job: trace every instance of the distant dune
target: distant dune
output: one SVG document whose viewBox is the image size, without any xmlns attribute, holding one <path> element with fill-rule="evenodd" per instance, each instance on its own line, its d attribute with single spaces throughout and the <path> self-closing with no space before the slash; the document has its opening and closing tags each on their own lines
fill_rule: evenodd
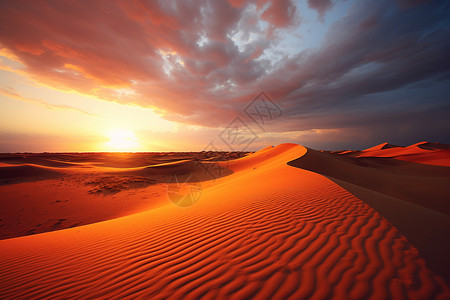
<svg viewBox="0 0 450 300">
<path fill-rule="evenodd" d="M 381 144 L 380 144 L 373 147 L 369 148 L 363 151 L 365 152 L 381 150 L 389 149 L 394 148 L 402 148 L 401 146 L 393 145 L 386 142 Z"/>
<path fill-rule="evenodd" d="M 134 154 L 76 154 L 32 155 L 33 165 L 17 155 L 0 155 L 1 197 L 0 233 L 4 239 L 0 241 L 0 299 L 326 299 L 450 299 L 449 261 L 450 199 L 448 187 L 450 183 L 449 148 L 441 144 L 421 143 L 407 147 L 384 144 L 361 151 L 321 152 L 293 144 L 284 144 L 248 154 L 232 153 Z M 173 191 L 191 196 L 191 205 L 176 205 L 171 195 Z M 46 160 L 61 163 L 51 166 Z"/>
<path fill-rule="evenodd" d="M 386 143 L 384 143 L 362 151 L 349 151 L 337 152 L 338 154 L 356 157 L 384 157 L 424 164 L 443 166 L 450 166 L 450 145 L 426 142 L 421 142 L 407 147 L 397 146 Z"/>
<path fill-rule="evenodd" d="M 228 169 L 217 165 L 214 161 L 221 161 L 227 157 L 234 158 L 242 156 L 247 153 L 220 152 L 216 153 L 209 152 L 195 153 L 119 153 L 43 154 L 0 154 L 0 187 L 0 203 L 2 210 L 0 217 L 0 238 L 8 238 L 79 226 L 124 216 L 167 204 L 167 185 L 176 173 L 179 179 L 191 174 L 190 181 L 203 181 L 221 177 L 233 173 Z M 208 167 L 214 164 L 214 168 Z"/>
<path fill-rule="evenodd" d="M 0 166 L 0 185 L 7 184 L 22 182 L 31 181 L 35 181 L 53 178 L 60 177 L 61 175 L 58 171 L 52 168 L 42 166 L 38 165 L 25 164 L 15 165 L 8 165 L 4 164 Z"/>
</svg>

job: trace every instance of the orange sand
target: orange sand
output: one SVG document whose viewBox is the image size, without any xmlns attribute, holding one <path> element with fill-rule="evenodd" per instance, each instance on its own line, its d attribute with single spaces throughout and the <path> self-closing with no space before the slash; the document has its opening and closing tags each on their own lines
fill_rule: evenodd
<svg viewBox="0 0 450 300">
<path fill-rule="evenodd" d="M 160 165 L 161 175 L 152 167 L 136 167 L 122 170 L 104 169 L 122 176 L 158 176 L 154 185 L 129 188 L 129 180 L 120 188 L 112 178 L 108 187 L 117 188 L 114 194 L 123 201 L 131 199 L 132 204 L 125 209 L 142 212 L 83 226 L 33 235 L 0 240 L 0 299 L 166 299 L 249 299 L 388 299 L 449 299 L 450 290 L 445 281 L 429 267 L 416 248 L 381 214 L 335 182 L 353 185 L 371 193 L 375 187 L 364 183 L 363 175 L 368 180 L 379 180 L 379 176 L 355 168 L 352 163 L 341 159 L 358 159 L 334 154 L 320 153 L 295 144 L 283 144 L 273 148 L 267 148 L 243 158 L 219 163 L 231 171 L 214 181 L 204 181 L 201 197 L 193 206 L 183 208 L 173 205 L 162 191 L 173 183 L 164 179 L 168 168 Z M 10 187 L 12 195 L 22 189 L 32 195 L 39 184 L 42 189 L 49 188 L 68 175 L 79 178 L 81 170 L 80 166 L 51 169 L 49 180 L 38 180 L 41 174 L 30 176 L 28 181 L 0 186 L 0 196 Z M 147 207 L 126 193 L 132 191 L 143 196 L 150 187 L 159 191 L 161 196 Z M 74 204 L 72 211 L 82 215 L 97 214 L 108 210 L 105 199 L 96 210 L 92 205 L 84 209 Z M 79 185 L 66 186 L 67 194 L 75 193 L 69 202 L 90 194 L 81 190 L 87 187 L 82 179 Z M 91 170 L 85 175 L 91 177 L 95 189 L 106 190 L 103 185 L 98 186 L 99 170 Z M 449 205 L 430 197 L 432 203 L 422 209 L 434 210 Z M 176 166 L 198 174 L 197 166 L 181 161 Z M 418 172 L 413 166 L 399 166 L 400 177 L 409 171 Z M 312 172 L 305 169 L 322 164 L 324 159 L 332 163 Z M 112 205 L 113 214 L 124 213 L 125 206 Z M 100 197 L 97 193 L 93 198 L 85 197 L 79 202 L 85 204 Z M 446 178 L 446 167 L 441 167 L 438 178 Z M 18 196 L 22 206 L 35 204 Z M 390 165 L 382 174 L 390 174 L 397 167 Z M 358 170 L 359 179 L 347 174 L 353 170 Z M 342 174 L 330 179 L 320 173 Z M 48 200 L 40 200 L 39 206 L 49 207 Z M 380 187 L 383 197 L 394 197 Z M 418 199 L 403 200 L 417 206 Z M 389 209 L 389 202 L 382 204 Z M 55 191 L 63 192 L 63 186 Z"/>
<path fill-rule="evenodd" d="M 397 146 L 386 143 L 383 143 L 374 147 L 361 151 L 348 151 L 342 152 L 339 154 L 355 157 L 382 157 L 393 158 L 401 160 L 425 164 L 444 166 L 450 166 L 450 146 L 443 144 L 426 142 L 422 142 L 406 147 Z"/>
</svg>

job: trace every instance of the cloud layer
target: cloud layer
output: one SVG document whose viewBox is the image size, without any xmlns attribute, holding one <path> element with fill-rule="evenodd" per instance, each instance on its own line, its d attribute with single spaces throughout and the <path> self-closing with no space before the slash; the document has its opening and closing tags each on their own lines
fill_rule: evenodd
<svg viewBox="0 0 450 300">
<path fill-rule="evenodd" d="M 367 129 L 367 134 L 376 138 L 383 135 L 388 139 L 392 125 L 412 138 L 415 132 L 435 128 L 427 122 L 413 122 L 412 117 L 439 123 L 445 132 L 450 126 L 442 115 L 442 111 L 448 111 L 450 64 L 450 8 L 449 1 L 368 1 L 356 1 L 342 18 L 330 26 L 319 47 L 312 49 L 286 49 L 282 46 L 287 37 L 302 25 L 302 12 L 291 0 L 166 1 L 0 1 L 0 45 L 12 51 L 26 67 L 26 72 L 41 82 L 63 89 L 72 89 L 107 100 L 152 107 L 169 120 L 204 126 L 225 126 L 262 90 L 268 92 L 285 110 L 284 119 L 272 130 L 285 132 L 302 130 L 347 128 L 355 131 Z M 338 5 L 330 1 L 309 0 L 307 4 L 323 18 Z"/>
<path fill-rule="evenodd" d="M 27 97 L 24 96 L 18 93 L 15 89 L 11 88 L 4 88 L 0 87 L 0 95 L 4 95 L 11 98 L 30 103 L 42 106 L 48 109 L 53 110 L 69 110 L 74 111 L 90 116 L 97 116 L 94 114 L 90 113 L 78 108 L 63 104 L 64 105 L 58 104 L 53 104 L 46 101 L 42 99 Z"/>
</svg>

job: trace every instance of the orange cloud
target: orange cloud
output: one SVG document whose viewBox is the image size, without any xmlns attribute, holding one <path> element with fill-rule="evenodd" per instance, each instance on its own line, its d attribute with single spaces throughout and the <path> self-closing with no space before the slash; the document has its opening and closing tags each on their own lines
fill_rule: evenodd
<svg viewBox="0 0 450 300">
<path fill-rule="evenodd" d="M 120 1 L 112 3 L 108 1 L 78 2 L 45 1 L 41 3 L 21 3 L 20 0 L 0 5 L 1 27 L 7 26 L 10 30 L 1 30 L 0 43 L 24 64 L 27 73 L 42 83 L 60 89 L 71 89 L 112 101 L 155 107 L 169 118 L 194 123 L 203 123 L 204 115 L 197 113 L 202 109 L 218 116 L 227 115 L 221 107 L 209 102 L 210 99 L 223 99 L 216 88 L 224 85 L 241 86 L 254 82 L 265 74 L 264 66 L 255 61 L 271 43 L 264 38 L 270 31 L 257 28 L 257 23 L 242 23 L 243 28 L 236 28 L 249 12 L 248 8 L 254 1 L 242 2 L 238 8 L 225 1 L 199 1 L 196 7 L 181 1 L 177 3 L 176 8 L 164 2 Z M 275 1 L 268 2 L 269 6 L 260 6 L 263 18 L 274 26 L 287 26 L 295 17 L 292 3 L 284 1 L 284 6 Z M 238 29 L 259 31 L 260 38 L 241 51 L 229 36 Z M 254 90 L 227 96 L 229 101 L 237 101 L 244 96 L 253 95 Z M 127 96 L 119 95 L 115 90 L 125 87 L 134 91 Z M 203 35 L 206 42 L 200 46 L 197 42 Z"/>
<path fill-rule="evenodd" d="M 15 99 L 29 103 L 39 105 L 46 108 L 50 110 L 69 110 L 84 114 L 90 116 L 97 116 L 97 115 L 72 106 L 61 104 L 53 104 L 41 99 L 35 98 L 25 97 L 21 95 L 15 90 L 11 88 L 0 88 L 0 94 L 2 94 L 10 98 Z"/>
</svg>

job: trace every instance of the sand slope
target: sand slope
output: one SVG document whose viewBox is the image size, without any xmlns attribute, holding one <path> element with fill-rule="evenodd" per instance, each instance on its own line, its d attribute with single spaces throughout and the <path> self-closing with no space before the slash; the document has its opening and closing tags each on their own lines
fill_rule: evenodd
<svg viewBox="0 0 450 300">
<path fill-rule="evenodd" d="M 204 188 L 201 199 L 192 207 L 182 208 L 170 204 L 138 214 L 80 227 L 0 241 L 0 299 L 36 299 L 41 298 L 64 299 L 196 299 L 200 298 L 217 299 L 329 299 L 389 299 L 447 299 L 450 292 L 443 280 L 429 270 L 415 248 L 383 217 L 372 208 L 326 177 L 286 164 L 306 154 L 307 148 L 291 144 L 284 144 L 228 163 L 233 173 Z"/>
<path fill-rule="evenodd" d="M 309 149 L 305 155 L 287 164 L 309 170 L 326 176 L 374 208 L 391 222 L 420 250 L 422 255 L 433 269 L 450 279 L 450 241 L 443 237 L 450 236 L 450 206 L 448 202 L 450 198 L 450 168 L 413 163 L 389 158 L 371 157 L 361 157 L 355 158 L 321 152 Z"/>
<path fill-rule="evenodd" d="M 94 223 L 128 215 L 167 204 L 167 185 L 175 174 L 190 174 L 192 181 L 210 180 L 231 174 L 231 170 L 219 166 L 213 161 L 198 162 L 193 153 L 172 155 L 146 154 L 117 154 L 115 160 L 113 154 L 104 154 L 97 157 L 93 154 L 54 154 L 30 155 L 23 157 L 19 155 L 0 155 L 0 181 L 0 239 L 40 233 Z M 211 158 L 212 153 L 201 153 L 200 156 Z M 218 155 L 229 155 L 229 153 L 218 153 Z M 215 168 L 208 168 L 214 164 Z M 32 161 L 35 163 L 23 163 Z"/>
</svg>

